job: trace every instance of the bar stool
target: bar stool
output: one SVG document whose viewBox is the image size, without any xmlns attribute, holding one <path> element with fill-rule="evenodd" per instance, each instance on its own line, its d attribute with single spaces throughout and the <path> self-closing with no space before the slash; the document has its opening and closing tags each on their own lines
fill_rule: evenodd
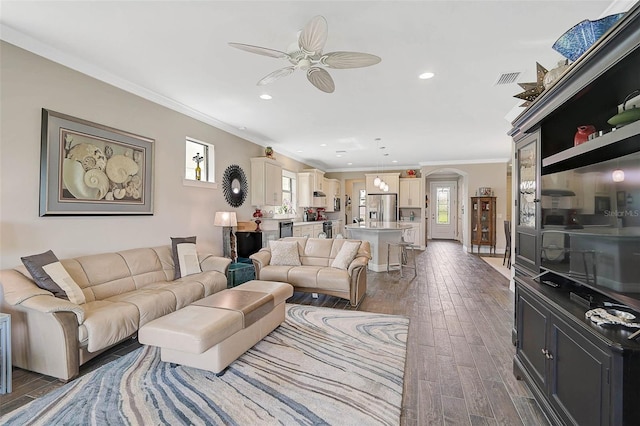
<svg viewBox="0 0 640 426">
<path fill-rule="evenodd" d="M 387 273 L 390 273 L 390 255 L 392 247 L 397 247 L 398 251 L 398 259 L 401 279 L 403 276 L 403 268 L 414 269 L 414 277 L 417 277 L 417 270 L 415 250 L 419 247 L 415 245 L 415 228 L 403 228 L 399 243 L 388 243 L 387 254 Z M 408 256 L 411 251 L 413 266 L 408 266 L 409 262 Z"/>
</svg>

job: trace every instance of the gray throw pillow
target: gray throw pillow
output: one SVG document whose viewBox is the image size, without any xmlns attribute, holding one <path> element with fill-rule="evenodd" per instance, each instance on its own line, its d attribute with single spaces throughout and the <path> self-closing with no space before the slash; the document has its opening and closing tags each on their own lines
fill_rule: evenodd
<svg viewBox="0 0 640 426">
<path fill-rule="evenodd" d="M 49 250 L 43 253 L 24 257 L 21 258 L 22 262 L 31 275 L 37 286 L 54 294 L 54 296 L 59 298 L 68 299 L 66 292 L 59 286 L 43 268 L 45 266 L 59 261 L 58 259 L 52 251 Z"/>
<path fill-rule="evenodd" d="M 193 244 L 195 247 L 196 241 L 196 235 L 191 237 L 171 237 L 172 245 L 172 255 L 174 263 L 175 272 L 174 276 L 174 280 L 182 277 L 188 275 L 190 271 L 181 271 L 180 263 L 180 257 L 178 247 L 181 244 Z"/>
</svg>

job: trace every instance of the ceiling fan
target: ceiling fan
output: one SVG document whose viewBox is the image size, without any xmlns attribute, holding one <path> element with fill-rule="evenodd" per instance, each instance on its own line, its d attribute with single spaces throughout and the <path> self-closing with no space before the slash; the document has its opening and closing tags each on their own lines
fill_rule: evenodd
<svg viewBox="0 0 640 426">
<path fill-rule="evenodd" d="M 277 70 L 269 74 L 260 80 L 256 85 L 266 85 L 291 74 L 297 69 L 306 71 L 307 78 L 315 87 L 324 92 L 331 93 L 335 91 L 335 85 L 331 76 L 322 66 L 337 69 L 343 69 L 365 67 L 377 64 L 381 61 L 380 57 L 366 53 L 341 51 L 326 53 L 322 53 L 328 34 L 328 26 L 325 18 L 318 15 L 311 19 L 300 32 L 297 43 L 293 43 L 286 52 L 252 45 L 230 42 L 230 46 L 249 52 L 276 58 L 286 58 L 292 65 Z"/>
</svg>

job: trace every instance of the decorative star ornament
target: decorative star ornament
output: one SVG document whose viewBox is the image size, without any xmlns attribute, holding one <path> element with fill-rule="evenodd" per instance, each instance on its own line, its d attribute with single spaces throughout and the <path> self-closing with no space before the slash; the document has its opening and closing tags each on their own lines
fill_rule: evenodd
<svg viewBox="0 0 640 426">
<path fill-rule="evenodd" d="M 519 106 L 523 107 L 527 107 L 545 90 L 544 83 L 544 77 L 548 71 L 540 64 L 536 62 L 537 70 L 537 82 L 527 83 L 517 83 L 525 91 L 513 96 L 526 101 Z"/>
</svg>

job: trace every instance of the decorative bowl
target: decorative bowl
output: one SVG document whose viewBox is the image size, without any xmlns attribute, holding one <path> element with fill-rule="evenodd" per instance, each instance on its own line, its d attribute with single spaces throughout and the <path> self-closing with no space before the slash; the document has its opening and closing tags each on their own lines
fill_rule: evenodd
<svg viewBox="0 0 640 426">
<path fill-rule="evenodd" d="M 552 48 L 570 60 L 575 61 L 587 50 L 625 14 L 621 13 L 607 16 L 594 21 L 586 20 L 580 22 L 566 32 L 553 44 Z"/>
</svg>

